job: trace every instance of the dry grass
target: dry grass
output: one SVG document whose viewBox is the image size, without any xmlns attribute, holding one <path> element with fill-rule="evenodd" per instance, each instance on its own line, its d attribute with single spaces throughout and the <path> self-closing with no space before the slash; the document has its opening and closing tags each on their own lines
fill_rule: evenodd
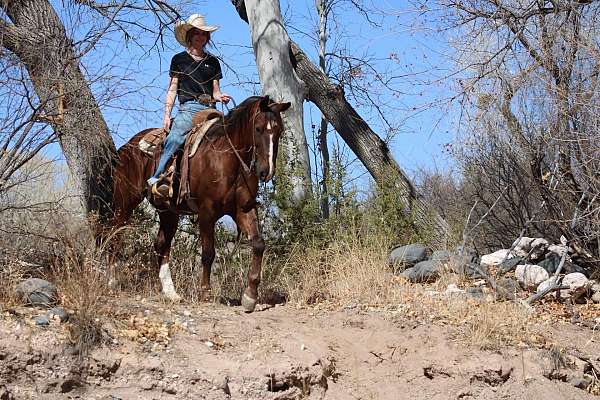
<svg viewBox="0 0 600 400">
<path fill-rule="evenodd" d="M 379 246 L 366 246 L 357 238 L 341 238 L 322 248 L 308 244 L 294 244 L 287 257 L 280 265 L 278 279 L 290 302 L 302 304 L 312 304 L 325 300 L 342 304 L 354 303 L 375 304 L 383 305 L 394 301 L 395 293 L 390 269 L 387 264 L 387 253 L 385 249 Z"/>
<path fill-rule="evenodd" d="M 31 273 L 31 266 L 26 263 L 19 261 L 15 258 L 0 265 L 0 282 L 2 282 L 2 290 L 0 290 L 0 309 L 13 307 L 21 303 L 16 293 L 16 288 L 18 284 L 28 278 Z"/>
<path fill-rule="evenodd" d="M 62 306 L 74 312 L 70 317 L 69 331 L 71 341 L 82 357 L 86 356 L 89 350 L 101 342 L 102 334 L 100 319 L 104 315 L 110 315 L 105 308 L 105 297 L 109 294 L 108 285 L 108 277 L 103 249 L 97 249 L 91 237 L 82 231 L 79 235 L 69 236 L 63 243 L 64 254 L 54 266 L 51 280 L 57 285 Z"/>
</svg>

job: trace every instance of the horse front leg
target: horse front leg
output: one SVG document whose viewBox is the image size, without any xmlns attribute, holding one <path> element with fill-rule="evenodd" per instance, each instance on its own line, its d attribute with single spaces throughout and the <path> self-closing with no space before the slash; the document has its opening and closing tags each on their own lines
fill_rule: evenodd
<svg viewBox="0 0 600 400">
<path fill-rule="evenodd" d="M 210 281 L 211 269 L 215 256 L 214 227 L 214 223 L 199 223 L 200 236 L 202 249 L 201 259 L 202 267 L 201 290 L 201 301 L 211 301 L 212 299 Z"/>
<path fill-rule="evenodd" d="M 172 279 L 170 271 L 169 262 L 171 243 L 177 229 L 179 220 L 179 216 L 176 214 L 168 212 L 159 213 L 160 226 L 154 245 L 155 250 L 157 257 L 157 263 L 160 267 L 159 276 L 162 288 L 162 293 L 169 301 L 178 302 L 182 299 L 176 292 Z"/>
<path fill-rule="evenodd" d="M 246 213 L 240 210 L 236 216 L 236 222 L 241 231 L 246 234 L 252 246 L 253 254 L 252 264 L 248 273 L 248 286 L 245 290 L 242 297 L 242 306 L 246 312 L 253 312 L 257 303 L 258 293 L 258 287 L 260 282 L 263 252 L 265 248 L 265 244 L 259 231 L 258 219 L 256 209 L 253 209 Z"/>
</svg>

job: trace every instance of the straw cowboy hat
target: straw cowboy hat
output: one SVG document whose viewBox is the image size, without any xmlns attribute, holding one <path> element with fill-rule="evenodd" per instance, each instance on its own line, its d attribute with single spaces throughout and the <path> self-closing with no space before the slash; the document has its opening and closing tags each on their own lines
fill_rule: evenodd
<svg viewBox="0 0 600 400">
<path fill-rule="evenodd" d="M 186 42 L 186 35 L 189 30 L 193 28 L 208 32 L 212 32 L 218 29 L 218 26 L 212 26 L 206 25 L 205 20 L 203 15 L 197 14 L 192 14 L 187 21 L 177 21 L 175 28 L 175 36 L 177 41 L 185 47 L 189 46 Z"/>
</svg>

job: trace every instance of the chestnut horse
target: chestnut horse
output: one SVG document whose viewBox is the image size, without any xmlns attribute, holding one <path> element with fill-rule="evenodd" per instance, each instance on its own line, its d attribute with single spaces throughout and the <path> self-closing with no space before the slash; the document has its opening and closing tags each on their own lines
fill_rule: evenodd
<svg viewBox="0 0 600 400">
<path fill-rule="evenodd" d="M 241 232 L 247 236 L 251 243 L 253 252 L 252 264 L 248 273 L 248 285 L 242 296 L 242 304 L 246 312 L 252 312 L 256 305 L 261 274 L 262 257 L 265 246 L 259 230 L 256 199 L 259 181 L 267 182 L 273 177 L 278 149 L 278 143 L 284 127 L 280 113 L 290 108 L 290 103 L 274 103 L 267 97 L 249 97 L 209 129 L 195 154 L 189 161 L 189 200 L 180 206 L 159 211 L 160 226 L 154 245 L 160 270 L 159 274 L 163 295 L 174 301 L 180 300 L 172 281 L 169 266 L 169 256 L 172 239 L 177 231 L 180 214 L 196 214 L 202 248 L 202 267 L 201 288 L 204 298 L 210 291 L 210 273 L 215 254 L 214 226 L 223 215 L 231 216 Z M 137 134 L 117 152 L 119 159 L 114 176 L 113 208 L 114 214 L 113 227 L 119 227 L 126 223 L 135 208 L 148 193 L 145 181 L 153 174 L 154 160 L 139 151 L 138 143 L 149 129 Z"/>
</svg>

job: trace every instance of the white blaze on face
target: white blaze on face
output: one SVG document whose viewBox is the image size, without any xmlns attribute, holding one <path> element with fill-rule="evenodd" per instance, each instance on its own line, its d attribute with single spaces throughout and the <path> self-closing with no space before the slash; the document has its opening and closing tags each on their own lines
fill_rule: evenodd
<svg viewBox="0 0 600 400">
<path fill-rule="evenodd" d="M 273 154 L 274 143 L 273 142 L 273 134 L 271 130 L 276 126 L 275 124 L 271 125 L 271 121 L 268 121 L 267 126 L 267 130 L 269 137 L 269 149 L 268 153 L 269 165 L 269 169 L 268 174 L 266 180 L 267 182 L 271 178 L 274 170 L 273 165 L 274 165 Z"/>
</svg>

